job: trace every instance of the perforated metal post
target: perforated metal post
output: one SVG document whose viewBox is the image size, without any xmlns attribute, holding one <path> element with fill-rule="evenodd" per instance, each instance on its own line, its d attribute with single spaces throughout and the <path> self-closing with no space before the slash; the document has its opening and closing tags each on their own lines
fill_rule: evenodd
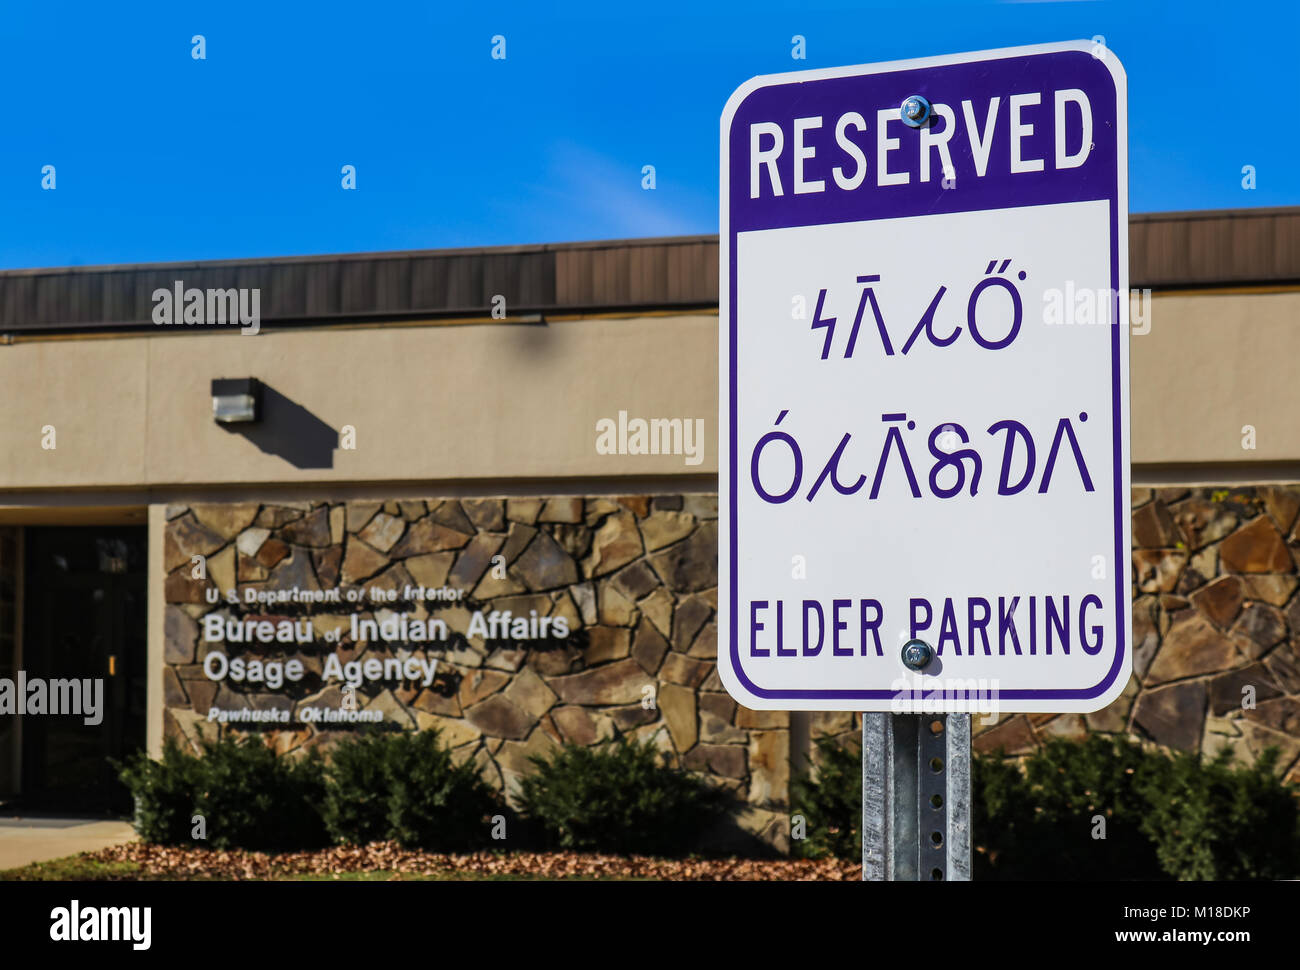
<svg viewBox="0 0 1300 970">
<path fill-rule="evenodd" d="M 863 715 L 862 761 L 863 769 L 863 879 L 874 881 L 899 880 L 970 880 L 970 714 L 902 714 L 868 713 Z"/>
</svg>

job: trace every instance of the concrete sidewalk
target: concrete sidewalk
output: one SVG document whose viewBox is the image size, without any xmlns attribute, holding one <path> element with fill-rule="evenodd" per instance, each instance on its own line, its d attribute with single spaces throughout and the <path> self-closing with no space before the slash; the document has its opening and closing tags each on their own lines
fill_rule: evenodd
<svg viewBox="0 0 1300 970">
<path fill-rule="evenodd" d="M 0 871 L 129 842 L 137 837 L 130 823 L 125 821 L 85 818 L 0 816 Z"/>
</svg>

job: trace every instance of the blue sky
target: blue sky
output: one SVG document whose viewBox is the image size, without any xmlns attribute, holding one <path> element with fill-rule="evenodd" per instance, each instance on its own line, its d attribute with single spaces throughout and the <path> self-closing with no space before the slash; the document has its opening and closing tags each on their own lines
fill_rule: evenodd
<svg viewBox="0 0 1300 970">
<path fill-rule="evenodd" d="M 717 232 L 718 118 L 730 91 L 754 75 L 1104 35 L 1129 72 L 1130 208 L 1136 212 L 1299 204 L 1300 127 L 1294 123 L 1300 6 L 1291 2 L 1209 3 L 1130 0 L 729 3 L 282 3 L 224 0 L 214 3 L 10 4 L 0 19 L 0 76 L 9 109 L 0 133 L 0 269 L 514 244 Z M 357 191 L 340 188 L 342 165 L 356 165 Z M 790 58 L 795 33 L 807 38 L 807 60 Z M 505 61 L 490 58 L 492 36 L 506 37 Z M 40 188 L 44 165 L 56 166 L 56 190 Z M 194 34 L 206 37 L 206 60 L 190 57 Z M 656 167 L 657 189 L 641 189 L 641 169 Z M 1255 165 L 1257 188 L 1242 189 L 1242 166 Z"/>
</svg>

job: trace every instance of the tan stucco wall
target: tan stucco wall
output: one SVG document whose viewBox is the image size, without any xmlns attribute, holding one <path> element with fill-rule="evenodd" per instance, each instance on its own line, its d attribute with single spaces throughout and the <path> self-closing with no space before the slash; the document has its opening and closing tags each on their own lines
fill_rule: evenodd
<svg viewBox="0 0 1300 970">
<path fill-rule="evenodd" d="M 144 481 L 149 341 L 97 339 L 22 342 L 0 346 L 0 450 L 0 488 L 122 484 Z M 54 426 L 56 448 L 42 449 L 45 426 Z"/>
<path fill-rule="evenodd" d="M 1273 293 L 1190 294 L 1158 293 L 1153 295 L 1149 333 L 1131 337 L 1132 427 L 1132 459 L 1134 464 L 1300 461 L 1300 388 L 1295 362 L 1300 355 L 1300 292 Z M 1241 447 L 1246 424 L 1255 428 L 1255 450 Z"/>
<path fill-rule="evenodd" d="M 554 322 L 546 326 L 470 325 L 268 332 L 258 335 L 178 333 L 131 338 L 21 342 L 0 348 L 0 385 L 7 404 L 0 414 L 0 451 L 16 460 L 0 463 L 0 489 L 268 482 L 424 481 L 453 479 L 569 477 L 716 473 L 716 319 L 715 315 Z M 301 469 L 216 425 L 211 417 L 211 378 L 256 376 L 337 431 L 350 424 L 356 429 L 356 450 L 335 450 L 332 467 Z M 623 410 L 634 416 L 705 419 L 704 462 L 688 467 L 681 456 L 608 456 L 595 452 L 596 421 Z M 48 424 L 57 429 L 57 450 L 41 450 L 41 429 Z"/>
<path fill-rule="evenodd" d="M 281 484 L 402 483 L 716 474 L 717 316 L 699 315 L 556 321 L 544 326 L 488 325 L 328 328 L 259 334 L 170 332 L 128 338 L 33 341 L 1 346 L 0 490 Z M 1300 292 L 1155 294 L 1149 333 L 1132 336 L 1132 459 L 1137 466 L 1300 461 L 1300 383 L 1291 374 L 1300 352 Z M 357 449 L 333 451 L 332 468 L 300 468 L 213 423 L 208 384 L 213 377 L 256 376 L 336 430 L 355 426 Z M 595 452 L 596 421 L 623 409 L 632 417 L 704 418 L 704 461 L 688 467 L 681 456 L 608 456 Z M 56 427 L 57 449 L 41 449 L 42 427 Z M 1257 449 L 1242 449 L 1242 426 L 1255 426 Z"/>
</svg>

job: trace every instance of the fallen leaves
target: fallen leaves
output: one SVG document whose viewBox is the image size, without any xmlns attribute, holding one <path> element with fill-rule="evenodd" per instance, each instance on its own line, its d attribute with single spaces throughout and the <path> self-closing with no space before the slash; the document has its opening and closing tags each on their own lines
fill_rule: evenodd
<svg viewBox="0 0 1300 970">
<path fill-rule="evenodd" d="M 162 846 L 136 842 L 92 852 L 86 857 L 101 862 L 132 862 L 141 868 L 133 877 L 206 878 L 237 880 L 264 880 L 296 875 L 323 875 L 338 878 L 338 873 L 388 871 L 400 876 L 524 876 L 543 879 L 586 878 L 686 881 L 860 881 L 861 865 L 843 860 L 760 860 L 740 858 L 670 859 L 571 852 L 483 852 L 464 854 L 445 854 L 406 849 L 393 842 L 379 842 L 364 846 L 339 846 L 321 850 L 270 855 L 266 853 Z"/>
</svg>

